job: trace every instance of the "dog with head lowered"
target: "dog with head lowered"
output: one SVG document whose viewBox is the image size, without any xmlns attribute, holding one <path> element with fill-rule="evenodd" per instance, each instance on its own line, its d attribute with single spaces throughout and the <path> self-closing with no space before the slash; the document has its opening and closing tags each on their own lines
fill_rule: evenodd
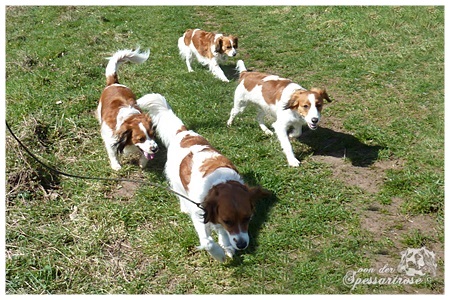
<svg viewBox="0 0 450 300">
<path fill-rule="evenodd" d="M 149 52 L 140 53 L 138 48 L 137 50 L 122 50 L 118 51 L 110 58 L 105 71 L 106 79 L 106 86 L 103 91 L 99 100 L 97 111 L 97 115 L 101 128 L 101 133 L 110 162 L 111 168 L 116 171 L 122 168 L 119 162 L 119 154 L 125 152 L 140 152 L 141 156 L 139 163 L 141 167 L 145 167 L 148 161 L 154 158 L 155 153 L 158 151 L 158 146 L 154 139 L 154 134 L 152 121 L 149 115 L 143 113 L 137 103 L 136 97 L 130 88 L 119 83 L 117 73 L 118 66 L 124 62 L 142 63 L 147 60 L 149 56 Z"/>
<path fill-rule="evenodd" d="M 308 90 L 288 79 L 264 73 L 247 71 L 242 60 L 237 61 L 237 68 L 240 73 L 239 83 L 234 94 L 234 104 L 226 125 L 231 126 L 236 115 L 243 111 L 249 102 L 255 104 L 260 108 L 257 117 L 258 124 L 265 134 L 272 135 L 273 133 L 264 123 L 264 118 L 267 112 L 277 119 L 272 125 L 287 159 L 289 166 L 298 167 L 300 163 L 294 155 L 289 138 L 298 138 L 302 132 L 302 126 L 306 124 L 309 128 L 313 130 L 317 129 L 321 116 L 324 100 L 331 102 L 331 101 L 325 89 L 313 88 Z"/>
<path fill-rule="evenodd" d="M 216 259 L 223 262 L 227 256 L 232 257 L 236 250 L 244 250 L 249 244 L 248 227 L 254 211 L 256 201 L 270 194 L 260 187 L 249 187 L 243 180 L 233 163 L 216 149 L 203 137 L 192 130 L 188 130 L 181 120 L 175 115 L 164 97 L 158 94 L 149 94 L 139 99 L 139 104 L 143 109 L 148 110 L 156 126 L 156 131 L 162 142 L 167 148 L 167 160 L 165 168 L 165 174 L 173 190 L 200 204 L 201 208 L 179 196 L 181 210 L 189 214 L 199 237 L 200 244 L 198 248 L 206 250 Z M 212 229 L 218 233 L 218 244 L 212 239 Z"/>
</svg>

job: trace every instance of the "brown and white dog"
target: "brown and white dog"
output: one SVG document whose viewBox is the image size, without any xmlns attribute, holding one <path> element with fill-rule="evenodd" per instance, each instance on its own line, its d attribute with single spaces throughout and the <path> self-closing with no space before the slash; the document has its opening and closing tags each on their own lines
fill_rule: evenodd
<svg viewBox="0 0 450 300">
<path fill-rule="evenodd" d="M 226 36 L 222 34 L 209 32 L 198 29 L 189 29 L 178 39 L 178 47 L 182 58 L 185 59 L 187 67 L 189 72 L 193 72 L 191 65 L 193 55 L 195 55 L 198 61 L 203 65 L 208 65 L 210 70 L 214 76 L 225 82 L 229 82 L 219 64 L 220 62 L 225 61 L 228 57 L 232 57 L 237 54 L 238 42 L 238 38 L 231 35 Z"/>
<path fill-rule="evenodd" d="M 143 109 L 148 109 L 156 125 L 156 130 L 162 142 L 167 148 L 167 160 L 165 168 L 165 173 L 173 190 L 202 205 L 204 211 L 192 203 L 179 196 L 181 210 L 190 215 L 200 241 L 199 249 L 207 250 L 215 259 L 223 262 L 227 256 L 232 257 L 236 250 L 244 250 L 249 244 L 248 226 L 253 213 L 256 201 L 268 195 L 268 192 L 260 187 L 250 187 L 245 184 L 232 162 L 212 146 L 204 137 L 186 128 L 182 121 L 175 115 L 164 97 L 158 94 L 150 94 L 142 97 L 141 105 Z M 218 245 L 213 239 L 210 232 L 214 229 L 218 234 Z"/>
<path fill-rule="evenodd" d="M 299 166 L 299 161 L 295 158 L 289 138 L 296 138 L 300 136 L 302 132 L 302 125 L 307 124 L 310 129 L 314 130 L 318 128 L 318 123 L 320 119 L 324 100 L 331 101 L 327 93 L 324 89 L 313 88 L 308 90 L 295 83 L 290 80 L 273 75 L 257 72 L 248 72 L 242 60 L 237 61 L 237 68 L 240 73 L 239 85 L 236 88 L 234 96 L 234 106 L 231 111 L 227 125 L 231 126 L 233 120 L 237 114 L 243 111 L 249 102 L 257 104 L 259 108 L 257 119 L 261 129 L 268 135 L 273 135 L 272 131 L 268 129 L 264 123 L 264 117 L 268 112 L 277 119 L 272 125 L 284 151 L 290 166 Z"/>
<path fill-rule="evenodd" d="M 143 113 L 139 107 L 136 98 L 131 89 L 119 83 L 117 73 L 117 69 L 119 65 L 125 62 L 142 63 L 148 59 L 149 55 L 149 51 L 142 53 L 138 50 L 122 50 L 118 51 L 110 58 L 105 72 L 106 78 L 106 86 L 100 97 L 97 112 L 97 116 L 101 126 L 101 133 L 110 161 L 112 169 L 117 170 L 122 169 L 118 159 L 119 153 L 125 152 L 132 152 L 137 150 L 141 152 L 141 157 L 139 163 L 141 167 L 146 167 L 147 161 L 154 158 L 154 154 L 158 151 L 158 146 L 154 139 L 154 134 L 152 121 L 149 115 Z"/>
</svg>

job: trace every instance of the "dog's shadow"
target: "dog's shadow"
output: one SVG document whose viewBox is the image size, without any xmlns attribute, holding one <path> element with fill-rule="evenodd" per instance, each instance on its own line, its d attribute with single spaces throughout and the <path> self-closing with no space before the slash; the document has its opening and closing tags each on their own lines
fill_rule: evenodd
<svg viewBox="0 0 450 300">
<path fill-rule="evenodd" d="M 165 166 L 167 159 L 167 150 L 165 146 L 157 139 L 158 146 L 159 144 L 159 149 L 154 158 L 154 159 L 148 161 L 147 165 L 141 170 L 146 173 L 153 174 L 158 180 L 165 181 L 166 179 L 164 172 Z M 133 155 L 135 156 L 123 158 L 123 164 L 132 164 L 134 169 L 140 169 L 139 163 L 139 159 L 140 155 Z"/>
<path fill-rule="evenodd" d="M 236 64 L 233 64 L 232 62 L 229 62 L 225 63 L 220 65 L 220 66 L 224 73 L 227 78 L 231 81 L 235 81 L 239 80 L 240 75 L 239 73 L 236 69 Z"/>
<path fill-rule="evenodd" d="M 378 158 L 380 150 L 385 149 L 385 147 L 377 145 L 368 145 L 363 143 L 352 135 L 345 133 L 335 131 L 331 129 L 319 127 L 317 130 L 304 130 L 304 132 L 298 139 L 298 141 L 307 145 L 313 149 L 313 155 L 322 156 L 328 156 L 347 159 L 351 162 L 353 166 L 362 167 L 367 167 L 372 165 Z"/>
<path fill-rule="evenodd" d="M 373 164 L 378 159 L 379 151 L 386 147 L 375 145 L 366 145 L 352 135 L 336 131 L 326 128 L 319 128 L 315 131 L 304 129 L 304 134 L 297 140 L 309 146 L 313 149 L 313 155 L 324 156 L 330 156 L 340 158 L 346 158 L 351 162 L 353 166 L 363 167 L 367 167 Z M 238 252 L 229 264 L 232 268 L 244 264 L 243 254 L 248 253 L 252 254 L 256 252 L 259 245 L 258 237 L 263 224 L 268 220 L 271 209 L 278 201 L 277 195 L 273 193 L 257 202 L 255 212 L 249 227 L 250 243 L 246 250 Z M 255 174 L 251 172 L 242 175 L 246 182 L 252 186 L 258 185 Z"/>
</svg>

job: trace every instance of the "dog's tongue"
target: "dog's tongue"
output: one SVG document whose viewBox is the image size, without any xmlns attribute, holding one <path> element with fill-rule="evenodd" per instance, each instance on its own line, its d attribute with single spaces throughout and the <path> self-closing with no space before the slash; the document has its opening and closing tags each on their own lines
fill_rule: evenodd
<svg viewBox="0 0 450 300">
<path fill-rule="evenodd" d="M 144 152 L 145 157 L 149 160 L 153 160 L 155 155 L 154 153 L 150 153 Z"/>
</svg>

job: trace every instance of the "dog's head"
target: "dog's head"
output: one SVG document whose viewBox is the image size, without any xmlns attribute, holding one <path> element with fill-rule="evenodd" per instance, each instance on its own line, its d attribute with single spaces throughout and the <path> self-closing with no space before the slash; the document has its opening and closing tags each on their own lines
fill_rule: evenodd
<svg viewBox="0 0 450 300">
<path fill-rule="evenodd" d="M 324 101 L 331 102 L 331 100 L 328 95 L 325 89 L 312 88 L 312 89 L 308 91 L 304 90 L 298 90 L 292 94 L 292 95 L 286 106 L 283 108 L 287 109 L 291 109 L 297 111 L 299 115 L 303 117 L 307 124 L 309 128 L 313 130 L 317 129 L 321 116 L 321 112 L 323 107 Z"/>
<path fill-rule="evenodd" d="M 413 276 L 418 275 L 422 276 L 428 273 L 435 277 L 437 265 L 435 261 L 435 253 L 432 251 L 430 251 L 424 247 L 419 249 L 407 248 L 407 250 L 401 252 L 401 260 L 396 270 L 400 273 L 404 273 L 409 276 Z"/>
<path fill-rule="evenodd" d="M 135 145 L 143 154 L 148 160 L 154 159 L 154 155 L 158 150 L 158 146 L 154 139 L 155 135 L 151 118 L 145 114 L 135 114 L 124 121 L 116 133 L 117 137 L 117 142 L 115 145 L 118 153 L 122 153 L 125 147 L 131 145 Z"/>
<path fill-rule="evenodd" d="M 203 204 L 205 210 L 204 219 L 205 224 L 209 222 L 216 224 L 220 224 L 225 230 L 234 249 L 241 250 L 246 249 L 249 243 L 248 227 L 255 208 L 255 203 L 260 199 L 270 194 L 269 192 L 259 187 L 249 187 L 236 181 L 228 181 L 214 186 L 209 192 Z"/>
<path fill-rule="evenodd" d="M 215 44 L 216 48 L 216 52 L 220 54 L 224 54 L 230 57 L 234 57 L 237 53 L 238 43 L 238 38 L 231 35 L 228 36 L 221 36 L 216 39 Z"/>
</svg>

